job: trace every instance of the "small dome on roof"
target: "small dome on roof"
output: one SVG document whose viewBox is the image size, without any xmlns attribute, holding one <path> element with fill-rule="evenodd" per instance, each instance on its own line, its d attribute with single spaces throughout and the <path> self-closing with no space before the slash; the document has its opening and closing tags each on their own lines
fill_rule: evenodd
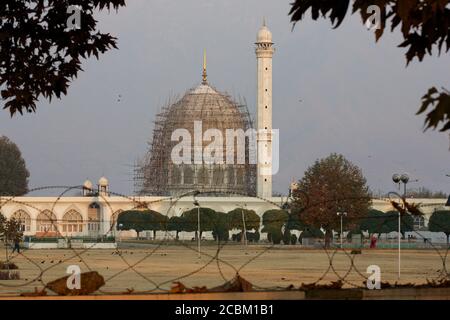
<svg viewBox="0 0 450 320">
<path fill-rule="evenodd" d="M 108 186 L 109 182 L 107 178 L 105 177 L 101 177 L 98 182 L 98 185 L 101 186 Z"/>
<path fill-rule="evenodd" d="M 83 184 L 83 188 L 88 189 L 92 189 L 93 187 L 93 185 L 91 181 L 90 180 L 86 180 Z"/>
</svg>

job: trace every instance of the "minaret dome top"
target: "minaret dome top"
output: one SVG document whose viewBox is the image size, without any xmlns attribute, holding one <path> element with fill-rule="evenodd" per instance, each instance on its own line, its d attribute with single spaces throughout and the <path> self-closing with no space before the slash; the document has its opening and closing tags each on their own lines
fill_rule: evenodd
<svg viewBox="0 0 450 320">
<path fill-rule="evenodd" d="M 265 21 L 264 21 L 262 26 L 259 30 L 257 36 L 257 43 L 272 43 L 272 35 L 271 31 L 267 28 Z"/>
</svg>

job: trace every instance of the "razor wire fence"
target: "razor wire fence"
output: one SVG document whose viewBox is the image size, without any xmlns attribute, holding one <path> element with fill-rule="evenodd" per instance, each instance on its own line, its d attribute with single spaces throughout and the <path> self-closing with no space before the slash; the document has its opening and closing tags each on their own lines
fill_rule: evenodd
<svg viewBox="0 0 450 320">
<path fill-rule="evenodd" d="M 106 242 L 108 237 L 117 226 L 117 220 L 109 221 L 110 228 L 98 237 L 98 242 L 89 243 L 86 247 L 71 246 L 60 250 L 31 249 L 14 252 L 5 241 L 5 259 L 0 266 L 0 296 L 24 295 L 65 294 L 93 293 L 106 295 L 199 292 L 297 290 L 306 290 L 312 288 L 367 288 L 367 284 L 371 279 L 370 267 L 377 266 L 381 273 L 381 287 L 406 286 L 426 286 L 437 287 L 450 286 L 450 275 L 447 268 L 449 244 L 437 244 L 423 235 L 421 231 L 412 230 L 407 218 L 409 214 L 420 215 L 420 209 L 407 203 L 403 198 L 389 200 L 398 213 L 381 216 L 350 216 L 345 218 L 346 226 L 370 223 L 372 237 L 358 242 L 344 241 L 344 237 L 309 236 L 316 241 L 314 245 L 307 245 L 281 240 L 280 244 L 262 240 L 245 243 L 247 231 L 240 231 L 241 241 L 232 241 L 218 237 L 219 219 L 209 219 L 209 231 L 217 231 L 215 240 L 202 240 L 202 229 L 193 240 L 180 240 L 174 231 L 168 227 L 168 219 L 176 214 L 174 208 L 180 200 L 190 197 L 195 201 L 197 197 L 215 194 L 195 191 L 180 196 L 163 198 L 149 202 L 111 192 L 113 196 L 122 197 L 132 202 L 135 209 L 145 212 L 158 202 L 170 202 L 169 208 L 162 215 L 164 219 L 153 221 L 160 224 L 162 237 L 151 241 L 130 239 L 122 241 L 115 239 L 114 247 L 109 249 L 97 249 L 99 242 Z M 11 196 L 0 204 L 0 211 L 9 202 L 33 208 L 46 215 L 56 233 L 56 237 L 69 243 L 75 240 L 61 232 L 61 226 L 52 213 L 60 200 L 72 190 L 81 190 L 82 186 L 58 186 L 38 188 L 31 191 L 54 190 L 62 189 L 49 210 L 45 211 Z M 380 243 L 374 244 L 378 238 L 373 234 L 383 234 L 399 221 L 401 234 L 408 230 L 418 239 L 424 241 L 428 250 L 406 249 L 408 242 L 400 240 L 400 253 L 395 242 L 391 249 L 379 249 Z M 76 265 L 90 288 L 86 291 L 67 288 L 71 275 L 66 271 Z M 202 220 L 201 204 L 197 207 L 199 220 L 179 221 L 183 230 L 188 230 L 192 233 Z M 302 218 L 302 213 L 307 209 L 319 208 L 324 204 L 311 202 L 305 194 L 302 207 L 295 212 L 287 213 Z M 265 199 L 259 199 L 278 209 L 288 211 L 287 207 Z M 102 203 L 113 211 L 107 196 L 99 194 Z M 286 226 L 286 217 L 279 221 L 272 219 L 271 224 Z M 245 221 L 245 213 L 242 219 L 250 225 L 256 221 Z M 346 230 L 364 235 L 360 230 Z M 128 220 L 130 224 L 143 222 Z M 233 197 L 238 194 L 226 194 Z M 270 234 L 270 228 L 264 232 Z"/>
</svg>

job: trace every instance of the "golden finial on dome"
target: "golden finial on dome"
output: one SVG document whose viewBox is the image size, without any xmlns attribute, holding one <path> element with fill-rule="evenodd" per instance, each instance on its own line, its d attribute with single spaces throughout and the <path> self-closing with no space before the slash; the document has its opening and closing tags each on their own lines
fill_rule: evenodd
<svg viewBox="0 0 450 320">
<path fill-rule="evenodd" d="M 204 49 L 203 62 L 203 69 L 202 80 L 202 84 L 207 84 L 207 74 L 206 69 L 207 65 L 206 54 L 206 49 Z"/>
</svg>

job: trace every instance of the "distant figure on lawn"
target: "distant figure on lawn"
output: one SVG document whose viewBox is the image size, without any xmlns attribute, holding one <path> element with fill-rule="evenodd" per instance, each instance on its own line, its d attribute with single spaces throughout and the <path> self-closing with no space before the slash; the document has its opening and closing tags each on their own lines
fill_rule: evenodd
<svg viewBox="0 0 450 320">
<path fill-rule="evenodd" d="M 13 254 L 16 250 L 20 255 L 20 241 L 16 239 L 15 241 L 14 239 L 14 246 L 12 252 Z"/>
<path fill-rule="evenodd" d="M 376 248 L 376 246 L 377 238 L 374 236 L 371 237 L 370 246 L 371 250 L 372 248 Z"/>
</svg>

